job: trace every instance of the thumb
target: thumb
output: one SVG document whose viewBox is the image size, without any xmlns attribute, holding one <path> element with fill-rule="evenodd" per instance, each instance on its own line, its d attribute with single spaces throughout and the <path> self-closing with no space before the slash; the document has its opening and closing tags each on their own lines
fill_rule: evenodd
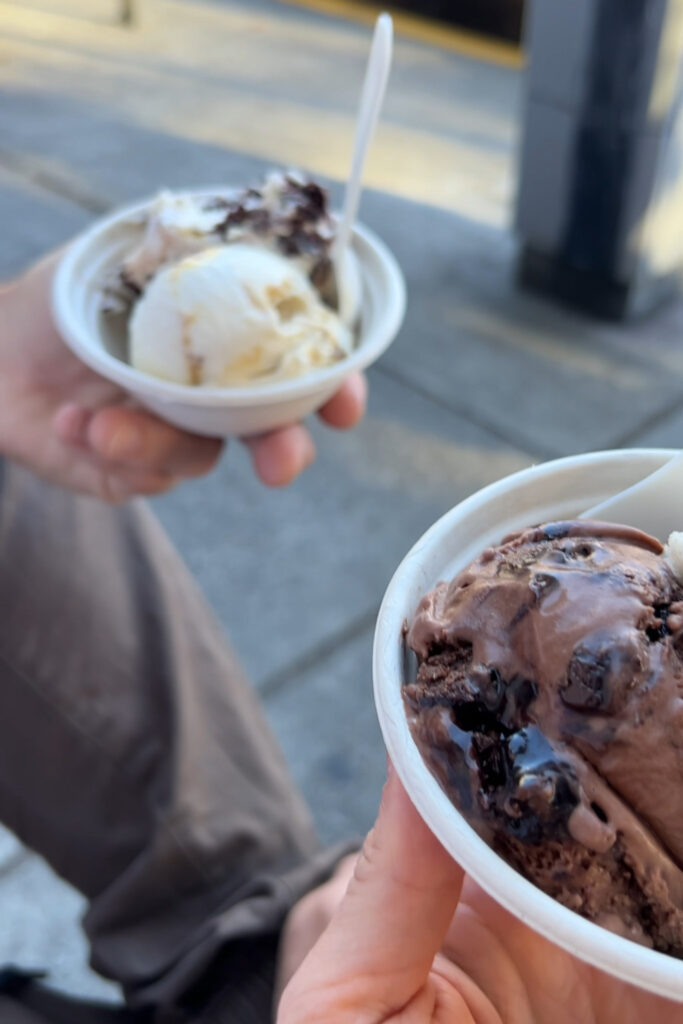
<svg viewBox="0 0 683 1024">
<path fill-rule="evenodd" d="M 464 873 L 441 846 L 414 809 L 391 765 L 377 822 L 366 840 L 347 892 L 324 935 L 311 952 L 283 996 L 277 1024 L 298 1024 L 302 1021 L 350 1022 L 372 1024 L 402 1010 L 423 988 L 457 906 Z"/>
</svg>

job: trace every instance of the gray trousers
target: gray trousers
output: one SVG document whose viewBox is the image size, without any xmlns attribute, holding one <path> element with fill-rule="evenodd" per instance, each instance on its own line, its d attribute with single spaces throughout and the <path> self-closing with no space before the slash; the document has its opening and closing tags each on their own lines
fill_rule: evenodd
<svg viewBox="0 0 683 1024">
<path fill-rule="evenodd" d="M 210 609 L 148 508 L 138 502 L 117 509 L 47 486 L 16 466 L 0 461 L 0 819 L 89 900 L 84 922 L 95 970 L 121 983 L 130 1008 L 154 1008 L 149 1019 L 264 1024 L 269 1020 L 273 970 L 280 924 L 294 901 L 329 875 L 342 850 L 321 850 L 305 807 L 294 789 L 275 741 Z M 61 1015 L 58 1006 L 45 1019 L 26 996 L 16 1010 L 16 1022 L 84 1020 Z M 16 996 L 0 994 L 0 1021 L 10 1024 Z"/>
</svg>

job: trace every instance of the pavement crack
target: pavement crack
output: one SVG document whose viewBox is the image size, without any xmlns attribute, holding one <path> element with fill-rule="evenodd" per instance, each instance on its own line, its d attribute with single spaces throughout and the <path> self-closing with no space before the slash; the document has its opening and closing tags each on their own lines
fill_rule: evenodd
<svg viewBox="0 0 683 1024">
<path fill-rule="evenodd" d="M 554 447 L 541 444 L 530 444 L 529 439 L 521 434 L 517 434 L 513 431 L 503 430 L 497 425 L 478 414 L 466 403 L 448 401 L 424 384 L 416 383 L 414 379 L 398 370 L 385 365 L 373 367 L 374 372 L 383 374 L 399 383 L 434 405 L 451 413 L 468 419 L 497 440 L 515 448 L 523 454 L 544 460 L 560 457 L 566 453 Z"/>
</svg>

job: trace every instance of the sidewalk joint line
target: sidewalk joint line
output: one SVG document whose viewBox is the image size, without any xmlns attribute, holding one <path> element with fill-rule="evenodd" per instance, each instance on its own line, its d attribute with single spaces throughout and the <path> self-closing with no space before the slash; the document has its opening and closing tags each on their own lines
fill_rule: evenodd
<svg viewBox="0 0 683 1024">
<path fill-rule="evenodd" d="M 41 162 L 11 151 L 0 149 L 0 167 L 13 174 L 26 180 L 31 184 L 52 195 L 56 196 L 99 216 L 109 211 L 112 205 L 100 196 L 83 189 L 68 180 L 66 176 L 45 166 Z"/>
<path fill-rule="evenodd" d="M 651 414 L 642 421 L 638 426 L 630 429 L 616 441 L 614 446 L 618 448 L 630 447 L 640 434 L 657 427 L 659 424 L 664 422 L 670 416 L 680 410 L 683 406 L 683 393 L 680 393 L 677 397 L 661 409 Z"/>
<path fill-rule="evenodd" d="M 366 630 L 373 627 L 379 610 L 378 606 L 352 620 L 345 627 L 329 636 L 321 642 L 294 659 L 287 666 L 270 672 L 256 689 L 261 698 L 272 697 L 285 687 L 295 676 L 299 676 L 308 671 L 343 647 L 350 643 Z"/>
<path fill-rule="evenodd" d="M 414 378 L 407 376 L 395 368 L 384 365 L 373 367 L 375 372 L 384 374 L 435 405 L 453 414 L 469 420 L 482 430 L 524 455 L 542 459 L 551 459 L 560 457 L 565 453 L 549 446 L 533 445 L 525 438 L 514 432 L 507 433 L 499 426 L 483 418 L 479 418 L 473 409 L 464 404 L 453 403 L 433 392 L 425 384 L 416 384 Z"/>
</svg>

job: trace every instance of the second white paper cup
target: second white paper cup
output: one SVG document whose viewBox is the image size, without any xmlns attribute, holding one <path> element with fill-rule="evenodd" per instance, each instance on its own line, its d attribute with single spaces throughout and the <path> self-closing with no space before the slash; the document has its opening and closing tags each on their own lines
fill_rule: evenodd
<svg viewBox="0 0 683 1024">
<path fill-rule="evenodd" d="M 125 254 L 140 241 L 142 220 L 152 199 L 119 210 L 97 222 L 71 243 L 62 256 L 55 277 L 53 292 L 53 317 L 62 336 L 74 353 L 97 373 L 115 383 L 161 417 L 178 426 L 200 434 L 225 437 L 259 434 L 299 420 L 319 408 L 334 394 L 352 371 L 363 370 L 379 358 L 397 335 L 405 314 L 406 290 L 403 275 L 393 254 L 375 234 L 358 223 L 352 232 L 351 249 L 360 274 L 361 302 L 358 344 L 346 359 L 297 378 L 244 388 L 196 387 L 169 382 L 139 371 L 127 362 L 126 322 L 102 315 L 103 286 L 117 270 Z M 182 195 L 204 196 L 222 194 L 226 189 L 206 188 Z"/>
<path fill-rule="evenodd" d="M 665 448 L 599 452 L 553 461 L 509 476 L 481 490 L 452 509 L 427 531 L 403 560 L 388 587 L 378 617 L 374 641 L 373 670 L 376 707 L 387 750 L 414 805 L 442 844 L 480 886 L 516 917 L 570 953 L 623 980 L 683 1003 L 683 962 L 625 939 L 591 922 L 553 900 L 502 860 L 465 821 L 427 768 L 409 730 L 400 690 L 408 669 L 402 626 L 411 621 L 422 596 L 441 579 L 449 579 L 490 544 L 499 542 L 508 532 L 537 523 L 571 518 L 633 484 L 663 465 L 675 453 Z"/>
</svg>

